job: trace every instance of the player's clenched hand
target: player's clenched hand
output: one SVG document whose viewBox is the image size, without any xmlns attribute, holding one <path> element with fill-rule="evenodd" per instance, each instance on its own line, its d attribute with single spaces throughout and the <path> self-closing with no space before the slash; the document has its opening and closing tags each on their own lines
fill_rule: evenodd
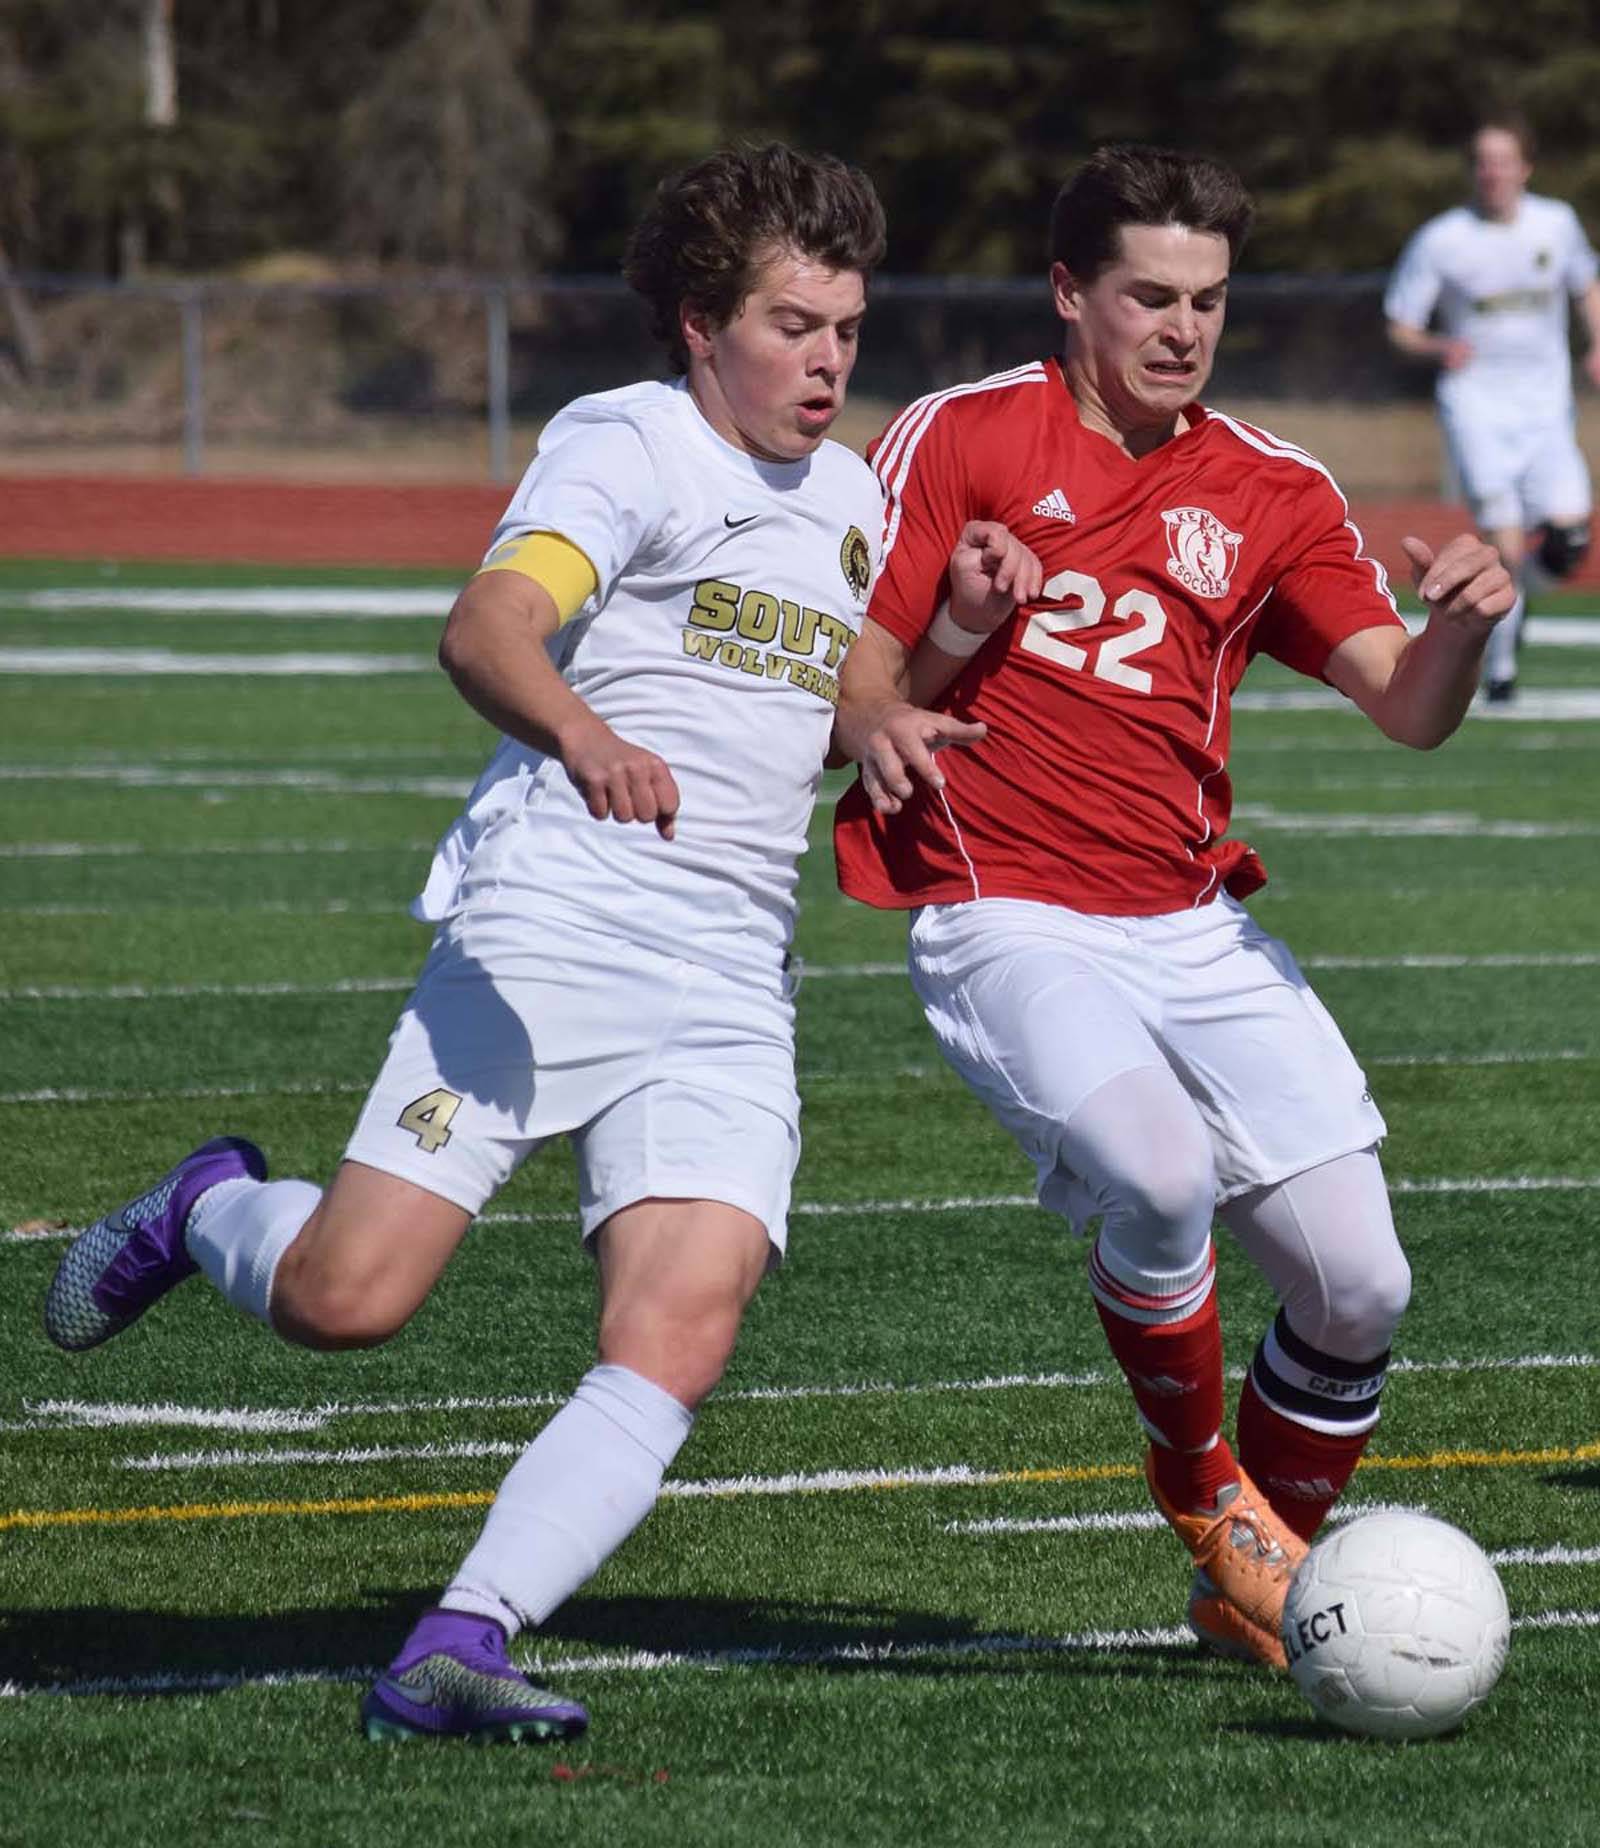
<svg viewBox="0 0 1600 1848">
<path fill-rule="evenodd" d="M 944 778 L 935 761 L 935 753 L 950 745 L 973 745 L 986 735 L 987 726 L 902 703 L 886 705 L 874 719 L 859 754 L 863 786 L 876 813 L 897 814 L 914 793 L 916 777 L 935 790 L 944 788 Z"/>
<path fill-rule="evenodd" d="M 652 823 L 664 839 L 672 840 L 681 796 L 666 762 L 654 753 L 621 738 L 592 714 L 586 723 L 561 739 L 561 761 L 594 819 Z"/>
<path fill-rule="evenodd" d="M 959 626 L 977 633 L 992 633 L 1017 607 L 1038 597 L 1044 571 L 1038 557 L 999 521 L 970 521 L 963 529 L 949 561 L 950 613 Z"/>
<path fill-rule="evenodd" d="M 1436 555 L 1422 540 L 1408 535 L 1401 542 L 1412 565 L 1415 584 L 1430 613 L 1467 628 L 1486 629 L 1510 611 L 1516 599 L 1515 585 L 1492 545 L 1472 534 L 1461 534 L 1447 542 Z"/>
</svg>

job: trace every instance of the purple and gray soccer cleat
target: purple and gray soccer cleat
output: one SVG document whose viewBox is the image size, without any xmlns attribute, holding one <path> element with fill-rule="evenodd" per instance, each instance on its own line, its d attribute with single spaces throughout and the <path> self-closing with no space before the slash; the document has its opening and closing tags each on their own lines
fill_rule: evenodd
<svg viewBox="0 0 1600 1848">
<path fill-rule="evenodd" d="M 239 1178 L 264 1179 L 266 1160 L 256 1146 L 240 1138 L 224 1137 L 210 1141 L 180 1161 L 156 1186 L 88 1228 L 71 1244 L 56 1271 L 44 1307 L 46 1333 L 57 1346 L 70 1351 L 90 1349 L 129 1326 L 157 1300 L 198 1268 L 185 1246 L 184 1231 L 189 1214 L 201 1194 L 219 1182 Z"/>
<path fill-rule="evenodd" d="M 585 1731 L 589 1719 L 585 1708 L 529 1681 L 508 1661 L 504 1631 L 491 1619 L 435 1607 L 422 1616 L 397 1657 L 366 1695 L 360 1710 L 367 1739 L 387 1743 L 427 1737 L 463 1737 L 478 1743 L 568 1739 Z"/>
</svg>

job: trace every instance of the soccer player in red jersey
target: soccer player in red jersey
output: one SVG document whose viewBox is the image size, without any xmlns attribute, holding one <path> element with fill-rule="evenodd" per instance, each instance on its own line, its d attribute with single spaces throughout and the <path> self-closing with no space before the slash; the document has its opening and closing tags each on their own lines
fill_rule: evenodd
<svg viewBox="0 0 1600 1848">
<path fill-rule="evenodd" d="M 1228 280 L 1253 212 L 1240 180 L 1215 162 L 1158 148 L 1102 148 L 1063 189 L 1053 210 L 1051 288 L 1066 333 L 1063 355 L 922 398 L 891 423 L 871 453 L 886 494 L 885 554 L 863 634 L 846 662 L 836 741 L 862 768 L 837 814 L 836 851 L 843 890 L 871 905 L 909 908 L 911 976 L 942 1051 L 1036 1163 L 1041 1204 L 1099 1229 L 1090 1254 L 1091 1291 L 1150 1440 L 1146 1473 L 1154 1499 L 1196 1558 L 1190 1622 L 1215 1646 L 1282 1666 L 1278 1625 L 1289 1574 L 1353 1469 L 1376 1421 L 1392 1336 L 1411 1288 L 1377 1156 L 1384 1125 L 1358 1065 L 1289 953 L 1240 903 L 1266 876 L 1252 848 L 1228 836 L 1230 695 L 1257 652 L 1332 684 L 1394 740 L 1429 749 L 1452 734 L 1472 700 L 1486 639 L 1515 593 L 1492 547 L 1465 533 L 1438 551 L 1405 541 L 1429 619 L 1411 637 L 1328 472 L 1296 446 L 1200 404 L 1222 328 Z M 1222 1347 L 1213 1287 L 1212 1219 L 1220 1213 L 1280 1301 L 1243 1388 L 1234 1448 L 1223 1433 Z M 927 707 L 987 731 L 973 748 L 936 757 Z"/>
</svg>

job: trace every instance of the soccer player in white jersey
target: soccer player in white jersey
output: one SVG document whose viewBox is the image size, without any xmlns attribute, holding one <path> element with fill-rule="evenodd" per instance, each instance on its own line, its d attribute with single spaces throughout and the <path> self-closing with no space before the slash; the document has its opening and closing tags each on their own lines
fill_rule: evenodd
<svg viewBox="0 0 1600 1848">
<path fill-rule="evenodd" d="M 1525 597 L 1522 584 L 1529 533 L 1537 531 L 1536 557 L 1550 577 L 1564 578 L 1582 561 L 1590 542 L 1591 489 L 1588 470 L 1576 439 L 1568 328 L 1570 298 L 1578 307 L 1589 337 L 1583 364 L 1590 380 L 1600 385 L 1600 292 L 1596 256 L 1570 205 L 1526 191 L 1534 155 L 1529 130 L 1520 118 L 1505 115 L 1482 123 L 1470 140 L 1473 200 L 1429 220 L 1408 241 L 1389 284 L 1384 303 L 1390 340 L 1402 354 L 1437 364 L 1437 409 L 1452 466 L 1479 530 L 1495 547 L 1520 588 L 1513 612 L 1493 633 L 1485 659 L 1485 695 L 1496 703 L 1512 699 Z"/>
<path fill-rule="evenodd" d="M 368 1736 L 568 1737 L 588 1723 L 582 1706 L 533 1685 L 508 1662 L 507 1639 L 541 1620 L 591 1575 L 648 1513 L 699 1404 L 721 1376 L 749 1298 L 783 1245 L 798 1146 L 792 1009 L 785 974 L 796 874 L 832 725 L 841 660 L 859 625 L 881 538 L 882 496 L 865 462 L 825 437 L 844 400 L 884 220 L 869 180 L 838 161 L 772 146 L 716 154 L 664 185 L 633 237 L 626 262 L 679 376 L 577 399 L 553 420 L 443 633 L 440 657 L 462 695 L 505 736 L 440 848 L 416 909 L 439 930 L 340 1166 L 325 1193 L 300 1179 L 267 1180 L 260 1151 L 236 1137 L 212 1141 L 71 1245 L 51 1286 L 45 1323 L 59 1346 L 85 1349 L 117 1333 L 196 1267 L 237 1306 L 310 1348 L 366 1347 L 390 1337 L 422 1303 L 478 1211 L 521 1161 L 557 1135 L 570 1135 L 579 1160 L 581 1231 L 599 1265 L 598 1361 L 508 1474 L 475 1547 L 362 1706 Z M 952 741 L 980 734 L 945 720 Z"/>
<path fill-rule="evenodd" d="M 1258 651 L 1332 684 L 1392 739 L 1429 749 L 1453 732 L 1473 697 L 1486 636 L 1513 596 L 1494 549 L 1465 533 L 1439 551 L 1406 541 L 1430 616 L 1411 638 L 1328 473 L 1300 449 L 1200 404 L 1222 327 L 1229 273 L 1252 216 L 1239 178 L 1212 162 L 1156 148 L 1103 148 L 1062 190 L 1052 219 L 1052 291 L 1066 334 L 1063 354 L 924 398 L 897 417 L 870 453 L 888 498 L 882 567 L 845 674 L 836 738 L 863 769 L 835 815 L 840 884 L 865 903 L 909 909 L 911 977 L 942 1052 L 1033 1160 L 1041 1203 L 1083 1227 L 1098 1220 L 1088 1273 L 1099 1316 L 1150 1439 L 1146 1468 L 1152 1496 L 1193 1557 L 1190 1622 L 1215 1647 L 1284 1666 L 1278 1626 L 1291 1569 L 1351 1473 L 1377 1420 L 1392 1334 L 1410 1291 L 1376 1149 L 1385 1127 L 1356 1061 L 1289 954 L 1239 903 L 1266 878 L 1256 853 L 1228 835 L 1230 695 Z M 1277 1293 L 1279 1309 L 1255 1349 L 1229 1445 L 1210 1230 L 1218 1212 Z M 1012 568 L 1014 597 L 968 598 L 950 566 L 974 516 L 1004 527 L 1032 561 Z M 971 750 L 929 757 L 928 716 L 908 700 L 988 729 Z"/>
</svg>

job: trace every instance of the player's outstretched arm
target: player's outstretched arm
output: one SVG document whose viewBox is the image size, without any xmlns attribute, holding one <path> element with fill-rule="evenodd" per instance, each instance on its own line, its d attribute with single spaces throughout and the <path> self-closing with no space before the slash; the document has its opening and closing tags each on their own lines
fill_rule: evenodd
<svg viewBox="0 0 1600 1848">
<path fill-rule="evenodd" d="M 1474 535 L 1462 533 L 1437 552 L 1413 536 L 1402 541 L 1413 568 L 1414 582 L 1428 609 L 1427 626 L 1415 637 L 1393 627 L 1365 629 L 1350 637 L 1334 651 L 1325 668 L 1327 678 L 1395 741 L 1420 749 L 1434 749 L 1454 732 L 1470 705 L 1479 680 L 1483 651 L 1494 624 L 1509 612 L 1515 600 L 1515 586 L 1493 547 Z"/>
<path fill-rule="evenodd" d="M 833 736 L 836 751 L 860 765 L 863 784 L 873 808 L 879 813 L 897 814 L 914 792 L 916 777 L 937 790 L 945 783 L 934 756 L 945 745 L 977 743 L 986 733 L 986 727 L 920 708 L 909 701 L 910 655 L 903 643 L 870 618 L 845 658 Z"/>
<path fill-rule="evenodd" d="M 1386 323 L 1386 331 L 1391 346 L 1404 357 L 1434 363 L 1448 371 L 1458 369 L 1472 357 L 1471 343 L 1462 337 L 1437 333 L 1391 318 Z"/>
<path fill-rule="evenodd" d="M 993 632 L 1005 625 L 1017 607 L 1038 597 L 1044 572 L 1038 557 L 999 521 L 968 521 L 952 550 L 948 567 L 949 599 L 918 645 L 909 662 L 908 691 L 913 704 L 927 705 L 939 696 Z"/>
<path fill-rule="evenodd" d="M 439 660 L 466 702 L 500 730 L 559 760 L 595 818 L 652 823 L 667 840 L 673 836 L 680 795 L 667 764 L 653 753 L 618 737 L 562 679 L 545 647 L 561 623 L 555 599 L 540 583 L 516 570 L 490 570 L 471 579 L 454 604 L 439 644 Z"/>
</svg>

